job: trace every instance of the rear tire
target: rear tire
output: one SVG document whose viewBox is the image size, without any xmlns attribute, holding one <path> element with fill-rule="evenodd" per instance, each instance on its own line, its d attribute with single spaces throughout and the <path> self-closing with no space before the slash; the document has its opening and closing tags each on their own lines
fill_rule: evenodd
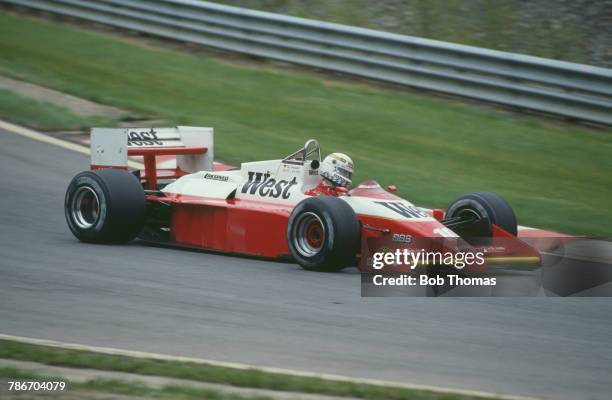
<svg viewBox="0 0 612 400">
<path fill-rule="evenodd" d="M 346 267 L 355 265 L 356 257 L 360 247 L 360 234 L 361 228 L 358 218 L 349 204 L 339 198 L 328 196 L 323 196 L 305 199 L 295 207 L 289 219 L 287 234 L 287 238 L 291 254 L 300 266 L 307 270 L 326 272 L 336 272 Z"/>
<path fill-rule="evenodd" d="M 515 236 L 517 235 L 517 223 L 515 214 L 508 202 L 497 194 L 489 192 L 474 192 L 465 194 L 461 196 L 451 203 L 447 209 L 445 218 L 459 217 L 463 214 L 470 213 L 481 218 L 488 218 L 491 224 L 495 224 Z M 488 226 L 488 237 L 492 236 L 492 226 Z"/>
<path fill-rule="evenodd" d="M 133 239 L 142 229 L 146 203 L 144 191 L 138 179 L 133 175 L 125 170 L 101 169 L 101 170 L 81 172 L 74 177 L 67 188 L 65 199 L 65 216 L 69 227 L 75 237 L 84 242 L 95 243 L 124 243 Z"/>
</svg>

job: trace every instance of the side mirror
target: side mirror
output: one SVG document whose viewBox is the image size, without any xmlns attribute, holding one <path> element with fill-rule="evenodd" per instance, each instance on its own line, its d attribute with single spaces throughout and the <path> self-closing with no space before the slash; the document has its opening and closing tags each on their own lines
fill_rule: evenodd
<svg viewBox="0 0 612 400">
<path fill-rule="evenodd" d="M 388 185 L 387 187 L 387 191 L 391 192 L 395 192 L 397 191 L 397 187 L 394 185 Z"/>
</svg>

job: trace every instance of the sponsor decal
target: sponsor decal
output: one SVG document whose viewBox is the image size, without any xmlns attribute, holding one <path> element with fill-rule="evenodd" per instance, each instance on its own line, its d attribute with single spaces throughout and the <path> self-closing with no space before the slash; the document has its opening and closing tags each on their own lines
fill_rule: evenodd
<svg viewBox="0 0 612 400">
<path fill-rule="evenodd" d="M 375 203 L 383 206 L 404 217 L 409 219 L 418 218 L 429 218 L 430 216 L 415 206 L 410 204 L 403 203 L 397 202 L 382 202 L 376 201 Z"/>
<path fill-rule="evenodd" d="M 142 132 L 130 131 L 128 134 L 128 146 L 162 146 L 163 142 L 158 138 L 157 133 L 152 127 L 149 131 L 140 131 Z"/>
<path fill-rule="evenodd" d="M 309 175 L 311 176 L 318 175 L 318 170 L 314 169 L 310 169 L 309 171 Z"/>
<path fill-rule="evenodd" d="M 291 181 L 283 180 L 278 180 L 271 178 L 269 173 L 255 172 L 248 172 L 248 181 L 242 185 L 241 192 L 264 197 L 288 199 L 290 196 L 290 188 L 297 185 L 297 179 L 293 178 Z"/>
<path fill-rule="evenodd" d="M 408 243 L 410 243 L 412 240 L 412 236 L 407 234 L 393 234 L 392 239 L 393 242 Z"/>
<path fill-rule="evenodd" d="M 302 169 L 302 164 L 295 164 L 284 162 L 282 163 L 283 171 L 286 172 L 295 173 L 299 173 Z"/>
<path fill-rule="evenodd" d="M 204 176 L 205 179 L 207 179 L 219 181 L 224 181 L 224 182 L 229 180 L 229 178 L 230 177 L 221 175 L 206 173 Z"/>
</svg>

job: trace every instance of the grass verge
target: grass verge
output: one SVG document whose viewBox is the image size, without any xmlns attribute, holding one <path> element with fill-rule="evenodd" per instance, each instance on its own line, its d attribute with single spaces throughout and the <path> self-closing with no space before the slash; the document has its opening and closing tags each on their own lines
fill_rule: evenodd
<svg viewBox="0 0 612 400">
<path fill-rule="evenodd" d="M 147 375 L 153 375 L 224 384 L 232 386 L 329 395 L 377 400 L 481 400 L 485 398 L 458 394 L 433 392 L 429 391 L 329 380 L 318 378 L 266 372 L 253 369 L 244 370 L 198 363 L 135 358 L 123 356 L 27 344 L 0 339 L 0 358 L 37 362 L 50 365 L 118 371 Z"/>
<path fill-rule="evenodd" d="M 282 157 L 301 146 L 310 137 L 318 138 L 325 152 L 340 151 L 349 154 L 356 164 L 355 182 L 372 177 L 384 185 L 394 183 L 399 187 L 398 193 L 419 205 L 444 208 L 461 193 L 472 191 L 494 191 L 505 197 L 514 207 L 520 223 L 573 233 L 611 235 L 612 217 L 609 201 L 612 196 L 612 131 L 591 131 L 581 127 L 543 122 L 536 118 L 515 116 L 496 110 L 404 92 L 386 90 L 366 85 L 331 82 L 308 73 L 275 70 L 269 67 L 238 65 L 177 51 L 155 48 L 112 36 L 84 31 L 29 18 L 4 14 L 0 18 L 0 73 L 37 83 L 81 97 L 150 115 L 181 125 L 213 126 L 216 131 L 216 155 L 231 163 Z"/>
<path fill-rule="evenodd" d="M 112 119 L 104 117 L 82 117 L 75 114 L 65 108 L 52 104 L 31 99 L 6 90 L 0 90 L 0 118 L 15 123 L 43 130 L 65 130 L 84 128 L 96 125 L 107 125 L 111 126 L 116 123 Z"/>
<path fill-rule="evenodd" d="M 89 398 L 88 394 L 117 394 L 125 396 L 134 396 L 138 398 L 169 399 L 184 399 L 189 400 L 194 399 L 223 400 L 267 400 L 271 398 L 260 396 L 245 396 L 225 393 L 216 390 L 197 388 L 187 385 L 168 385 L 161 388 L 152 388 L 143 383 L 130 381 L 111 379 L 95 379 L 77 383 L 71 382 L 63 377 L 50 377 L 34 371 L 21 369 L 0 367 L 0 379 L 7 380 L 13 380 L 62 381 L 67 382 L 67 387 L 63 392 L 67 394 L 74 394 L 73 391 L 78 391 L 78 396 L 81 400 L 85 400 Z M 41 398 L 45 398 L 46 392 L 38 392 Z M 100 399 L 99 395 L 92 398 Z M 31 398 L 38 398 L 35 394 Z"/>
</svg>

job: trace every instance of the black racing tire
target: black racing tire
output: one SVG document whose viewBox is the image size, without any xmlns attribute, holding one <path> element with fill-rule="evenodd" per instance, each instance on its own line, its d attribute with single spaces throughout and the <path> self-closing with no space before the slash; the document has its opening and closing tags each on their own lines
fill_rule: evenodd
<svg viewBox="0 0 612 400">
<path fill-rule="evenodd" d="M 451 218 L 459 216 L 463 213 L 468 212 L 477 214 L 480 217 L 487 217 L 491 223 L 496 225 L 515 236 L 517 235 L 517 222 L 515 214 L 508 202 L 497 194 L 489 192 L 475 192 L 462 195 L 450 204 L 446 211 L 446 218 Z M 492 236 L 492 227 L 489 225 L 489 236 Z"/>
<path fill-rule="evenodd" d="M 294 208 L 289 219 L 287 231 L 287 239 L 292 256 L 301 267 L 309 271 L 336 272 L 346 267 L 354 266 L 360 247 L 361 226 L 355 212 L 348 203 L 338 198 L 330 196 L 322 196 L 305 199 Z"/>
<path fill-rule="evenodd" d="M 132 174 L 124 170 L 106 169 L 101 169 L 94 171 L 85 171 L 78 174 L 71 181 L 67 189 L 65 199 L 65 216 L 69 227 L 74 236 L 81 241 L 91 243 L 124 243 L 130 241 L 139 233 L 143 226 L 146 201 L 144 191 L 138 179 Z"/>
</svg>

